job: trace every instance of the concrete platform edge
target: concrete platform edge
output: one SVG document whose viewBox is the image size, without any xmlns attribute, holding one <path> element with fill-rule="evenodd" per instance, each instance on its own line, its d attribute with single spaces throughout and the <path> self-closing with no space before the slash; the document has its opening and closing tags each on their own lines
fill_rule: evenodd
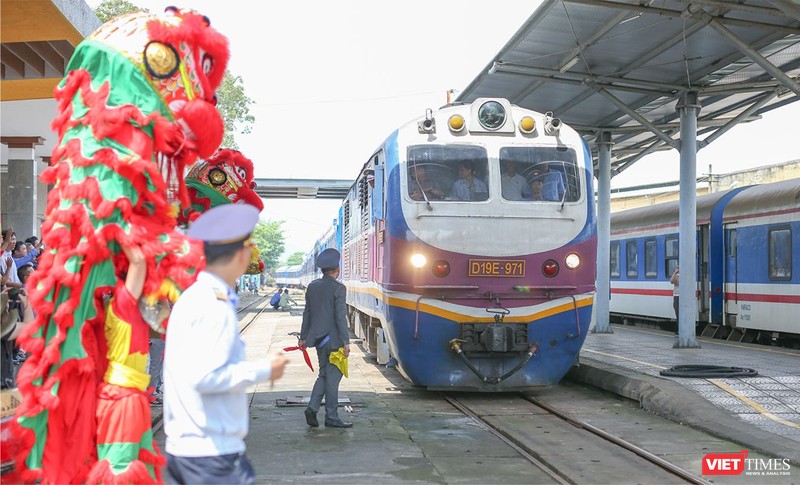
<svg viewBox="0 0 800 485">
<path fill-rule="evenodd" d="M 647 375 L 585 357 L 581 357 L 579 366 L 572 368 L 565 378 L 572 381 L 590 385 L 638 402 L 642 408 L 657 415 L 702 431 L 714 436 L 737 443 L 746 448 L 779 458 L 789 459 L 795 467 L 800 465 L 800 451 L 788 441 L 743 421 L 732 415 L 727 411 L 714 405 L 676 382 Z"/>
</svg>

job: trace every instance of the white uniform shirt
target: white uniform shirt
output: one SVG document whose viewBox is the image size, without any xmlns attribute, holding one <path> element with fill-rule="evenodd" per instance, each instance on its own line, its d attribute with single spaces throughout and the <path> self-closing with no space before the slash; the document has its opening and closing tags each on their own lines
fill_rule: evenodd
<svg viewBox="0 0 800 485">
<path fill-rule="evenodd" d="M 225 282 L 210 273 L 204 271 L 199 274 L 196 282 L 178 299 L 171 313 L 167 332 L 164 365 L 164 427 L 167 436 L 165 450 L 174 456 L 189 457 L 216 456 L 246 451 L 244 439 L 248 431 L 248 403 L 246 391 L 248 386 L 269 380 L 272 365 L 269 360 L 245 362 L 245 346 L 239 335 L 236 311 L 227 295 L 233 291 Z"/>
<path fill-rule="evenodd" d="M 501 179 L 501 187 L 502 197 L 506 200 L 519 201 L 523 200 L 523 193 L 527 185 L 525 178 L 516 173 L 513 177 L 508 175 L 507 173 L 503 173 Z"/>
</svg>

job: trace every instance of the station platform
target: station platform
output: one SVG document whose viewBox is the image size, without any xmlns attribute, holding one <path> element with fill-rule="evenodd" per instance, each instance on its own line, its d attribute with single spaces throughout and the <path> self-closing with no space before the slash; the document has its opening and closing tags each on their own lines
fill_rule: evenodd
<svg viewBox="0 0 800 485">
<path fill-rule="evenodd" d="M 699 348 L 673 349 L 675 337 L 671 332 L 612 324 L 613 334 L 589 333 L 580 354 L 580 365 L 567 374 L 569 380 L 588 384 L 639 402 L 645 410 L 774 457 L 786 458 L 800 465 L 800 351 L 786 348 L 732 342 L 698 337 Z M 661 371 L 677 365 L 709 365 L 752 368 L 759 372 L 755 377 L 696 378 L 661 377 Z"/>
<path fill-rule="evenodd" d="M 560 385 L 534 391 L 536 398 L 554 405 L 579 409 L 602 427 L 605 415 L 617 413 L 621 402 L 638 413 L 621 433 L 634 436 L 633 442 L 699 475 L 703 454 L 748 449 L 751 457 L 790 459 L 793 470 L 800 466 L 800 351 L 700 339 L 701 349 L 672 349 L 674 336 L 662 331 L 613 326 L 614 334 L 588 334 L 579 364 Z M 410 385 L 396 369 L 380 365 L 358 345 L 353 345 L 349 365 L 350 376 L 340 386 L 340 418 L 355 424 L 349 429 L 307 427 L 303 412 L 317 374 L 317 358 L 313 349 L 309 350 L 314 372 L 307 366 L 300 351 L 285 352 L 291 360 L 282 379 L 252 387 L 249 391 L 251 406 L 247 453 L 256 470 L 256 483 L 553 483 L 515 450 L 500 442 L 485 427 L 458 411 L 436 392 Z M 271 310 L 265 300 L 253 304 L 255 319 L 243 336 L 249 358 L 264 357 L 296 344 L 296 338 L 288 334 L 301 328 L 301 311 L 283 312 Z M 755 367 L 760 373 L 756 378 L 696 379 L 663 378 L 657 374 L 662 368 L 689 363 Z M 605 398 L 580 401 L 570 389 L 597 387 L 640 403 L 642 410 L 626 401 Z M 623 470 L 616 470 L 617 478 L 601 479 L 596 474 L 597 457 L 574 455 L 588 469 L 586 483 L 625 483 Z M 509 415 L 513 419 L 542 419 L 526 410 L 504 407 L 504 397 L 498 394 L 496 416 Z M 715 477 L 714 483 L 749 483 L 745 477 Z M 565 437 L 542 434 L 531 439 L 554 439 L 547 446 L 556 447 Z M 764 477 L 763 483 L 785 483 L 788 477 Z M 154 436 L 163 451 L 165 437 L 162 428 Z M 155 420 L 160 416 L 161 407 L 153 407 Z"/>
</svg>

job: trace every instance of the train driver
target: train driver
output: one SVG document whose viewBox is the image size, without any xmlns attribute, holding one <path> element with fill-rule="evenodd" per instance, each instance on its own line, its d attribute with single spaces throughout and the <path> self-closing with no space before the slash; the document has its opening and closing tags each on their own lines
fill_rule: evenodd
<svg viewBox="0 0 800 485">
<path fill-rule="evenodd" d="M 415 165 L 409 168 L 409 195 L 412 200 L 420 201 L 425 200 L 439 200 L 444 199 L 445 194 L 438 182 L 430 178 L 424 165 Z"/>
<path fill-rule="evenodd" d="M 455 182 L 453 188 L 453 196 L 458 200 L 465 200 L 480 201 L 488 199 L 488 188 L 484 181 L 475 176 L 475 169 L 472 161 L 468 160 L 459 163 L 458 168 L 458 174 L 460 179 Z"/>
<path fill-rule="evenodd" d="M 544 163 L 531 174 L 531 181 L 529 189 L 525 195 L 529 199 L 533 200 L 556 201 L 560 201 L 565 193 L 565 186 L 561 172 L 557 171 L 550 171 L 548 164 Z M 541 184 L 541 198 L 537 199 L 532 197 L 534 182 Z"/>
</svg>

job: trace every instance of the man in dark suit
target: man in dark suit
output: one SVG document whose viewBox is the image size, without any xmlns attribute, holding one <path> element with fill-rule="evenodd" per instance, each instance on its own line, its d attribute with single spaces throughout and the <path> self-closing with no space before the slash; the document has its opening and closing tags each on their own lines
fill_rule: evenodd
<svg viewBox="0 0 800 485">
<path fill-rule="evenodd" d="M 323 277 L 310 283 L 306 292 L 306 300 L 300 336 L 300 345 L 312 346 L 316 348 L 319 359 L 319 374 L 314 386 L 305 415 L 308 426 L 319 427 L 317 416 L 323 397 L 325 397 L 326 427 L 350 428 L 353 424 L 342 421 L 338 416 L 338 387 L 343 375 L 340 369 L 329 361 L 331 353 L 343 348 L 345 357 L 349 356 L 349 334 L 347 326 L 346 303 L 346 287 L 336 280 L 340 273 L 339 263 L 340 255 L 336 249 L 328 248 L 319 254 L 315 264 L 323 271 Z"/>
</svg>

